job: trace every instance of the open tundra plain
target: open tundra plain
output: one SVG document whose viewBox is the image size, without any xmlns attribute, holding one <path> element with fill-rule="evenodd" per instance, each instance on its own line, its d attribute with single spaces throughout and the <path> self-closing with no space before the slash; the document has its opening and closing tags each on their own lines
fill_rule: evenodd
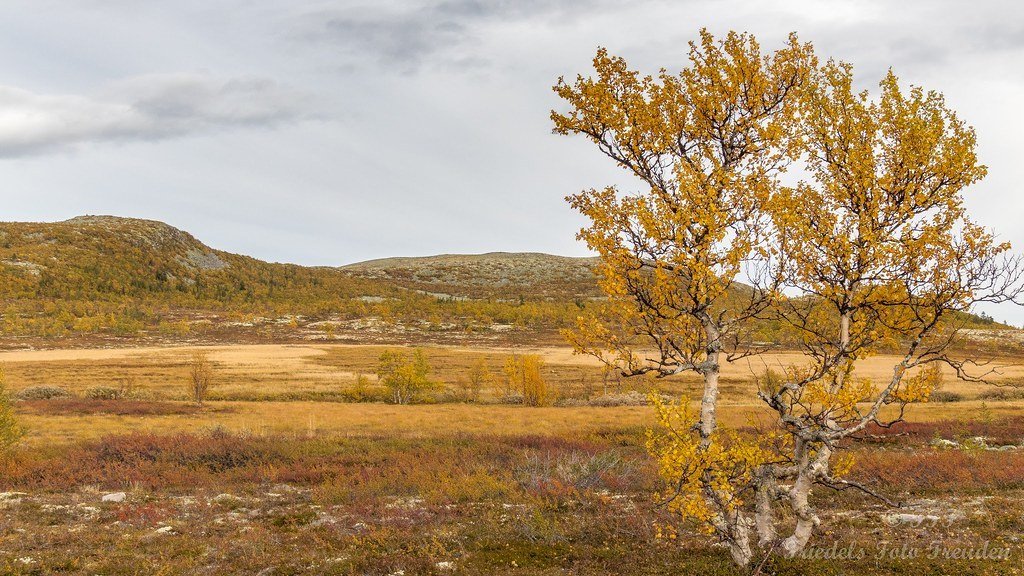
<svg viewBox="0 0 1024 576">
<path fill-rule="evenodd" d="M 15 421 L 25 432 L 0 461 L 0 574 L 368 574 L 781 574 L 1014 574 L 1024 569 L 1024 349 L 1022 332 L 984 316 L 956 315 L 964 337 L 955 354 L 985 362 L 970 372 L 987 375 L 992 384 L 959 381 L 949 369 L 928 402 L 911 404 L 906 422 L 887 429 L 869 428 L 843 444 L 853 463 L 848 477 L 890 499 L 891 507 L 857 490 L 814 489 L 822 521 L 809 548 L 795 559 L 779 555 L 738 570 L 727 549 L 664 504 L 667 484 L 648 448 L 649 432 L 659 429 L 649 395 L 696 402 L 704 387 L 698 375 L 624 378 L 589 356 L 574 355 L 561 332 L 605 302 L 593 275 L 594 259 L 513 253 L 385 259 L 333 269 L 269 263 L 212 249 L 185 232 L 158 222 L 109 217 L 84 217 L 56 223 L 0 223 L 0 283 L 6 290 L 0 317 L 0 362 Z M 770 429 L 773 420 L 757 397 L 754 375 L 804 363 L 799 337 L 775 321 L 753 322 L 749 338 L 768 352 L 721 366 L 719 420 L 749 439 Z M 881 383 L 891 377 L 896 357 L 879 353 L 858 362 L 853 376 Z M 402 392 L 400 400 L 377 373 L 396 362 L 421 389 Z M 737 284 L 726 298 L 741 303 L 751 288 Z M 533 405 L 526 399 L 525 372 L 531 371 Z M 196 402 L 196 377 L 208 387 Z"/>
<path fill-rule="evenodd" d="M 196 347 L 21 350 L 0 353 L 25 436 L 0 473 L 0 572 L 19 574 L 421 574 L 737 574 L 727 554 L 663 508 L 654 494 L 663 487 L 644 445 L 655 414 L 643 401 L 650 390 L 693 396 L 700 384 L 696 379 L 626 380 L 604 372 L 597 362 L 560 347 L 514 348 L 423 347 L 438 387 L 427 404 L 386 405 L 374 375 L 381 353 L 404 346 L 262 344 L 204 346 L 212 372 L 209 398 L 201 407 L 188 400 L 187 384 Z M 852 446 L 854 479 L 879 488 L 901 506 L 894 508 L 852 491 L 822 494 L 822 533 L 812 548 L 795 560 L 772 559 L 763 569 L 775 574 L 1014 574 L 1024 569 L 1024 434 L 1023 397 L 1013 385 L 1024 380 L 1024 368 L 1008 355 L 997 361 L 999 386 L 962 383 L 949 377 L 930 403 L 913 406 L 908 423 L 873 431 Z M 753 430 L 763 414 L 753 395 L 752 372 L 796 362 L 796 355 L 776 353 L 727 365 L 723 371 L 723 421 Z M 501 368 L 512 353 L 540 355 L 543 375 L 557 393 L 551 407 L 502 404 Z M 493 377 L 473 400 L 463 397 L 464 378 L 482 360 Z M 859 376 L 885 379 L 894 359 L 880 355 L 858 365 Z"/>
</svg>

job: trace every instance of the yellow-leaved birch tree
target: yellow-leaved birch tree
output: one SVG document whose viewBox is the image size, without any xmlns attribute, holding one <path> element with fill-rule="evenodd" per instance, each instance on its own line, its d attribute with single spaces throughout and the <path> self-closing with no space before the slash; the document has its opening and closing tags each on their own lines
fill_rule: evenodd
<svg viewBox="0 0 1024 576">
<path fill-rule="evenodd" d="M 841 477 L 848 460 L 835 469 L 833 459 L 842 442 L 873 424 L 886 427 L 902 419 L 909 403 L 926 401 L 941 376 L 940 365 L 952 366 L 959 378 L 980 378 L 969 370 L 970 359 L 949 354 L 957 334 L 956 315 L 981 302 L 1014 301 L 1020 294 L 1021 265 L 993 235 L 966 217 L 963 191 L 987 172 L 977 159 L 975 133 L 947 107 L 941 94 L 915 87 L 903 91 L 891 70 L 880 83 L 878 96 L 855 90 L 851 65 L 830 61 L 817 68 L 801 95 L 801 147 L 808 180 L 775 195 L 767 205 L 777 231 L 773 244 L 785 284 L 792 292 L 775 310 L 800 336 L 808 362 L 774 378 L 764 378 L 759 395 L 778 415 L 779 425 L 789 437 L 788 448 L 755 474 L 757 529 L 761 546 L 777 546 L 790 557 L 805 548 L 819 519 L 809 499 L 813 486 L 861 490 L 886 499 L 869 488 Z M 855 363 L 883 349 L 898 351 L 890 379 L 879 384 L 857 376 Z M 774 509 L 780 503 L 797 518 L 791 534 L 778 541 Z"/>
<path fill-rule="evenodd" d="M 751 560 L 750 519 L 742 509 L 740 496 L 727 476 L 747 473 L 760 463 L 761 451 L 730 435 L 720 443 L 717 419 L 718 378 L 722 357 L 744 353 L 739 332 L 745 320 L 765 310 L 776 294 L 772 282 L 741 290 L 736 282 L 746 266 L 766 253 L 765 205 L 778 188 L 778 176 L 795 152 L 790 145 L 796 117 L 796 96 L 815 60 L 812 49 L 792 35 L 783 48 L 765 55 L 752 35 L 732 33 L 719 40 L 703 29 L 699 41 L 690 43 L 688 66 L 677 74 L 642 75 L 601 48 L 593 61 L 595 76 L 559 81 L 553 89 L 569 106 L 568 112 L 551 112 L 556 133 L 585 135 L 607 156 L 639 179 L 641 190 L 627 195 L 612 187 L 581 192 L 567 200 L 591 222 L 577 236 L 602 257 L 597 271 L 608 302 L 596 315 L 581 320 L 578 329 L 568 334 L 579 352 L 594 355 L 626 375 L 699 373 L 705 385 L 697 415 L 683 422 L 677 436 L 687 438 L 687 447 L 653 442 L 653 449 L 663 450 L 663 473 L 676 488 L 667 498 L 673 507 L 700 521 L 729 545 L 733 558 L 743 565 Z M 728 458 L 739 463 L 739 471 L 725 471 L 715 466 Z M 678 419 L 678 411 L 665 409 L 665 424 Z"/>
<path fill-rule="evenodd" d="M 812 488 L 855 489 L 886 499 L 873 490 L 843 477 L 852 461 L 836 457 L 844 441 L 874 425 L 886 427 L 903 418 L 907 405 L 927 400 L 947 365 L 961 378 L 981 378 L 969 370 L 972 359 L 950 353 L 957 336 L 956 317 L 981 302 L 1018 301 L 1023 269 L 1008 247 L 966 216 L 962 193 L 986 173 L 976 157 L 974 131 L 947 108 L 941 95 L 914 87 L 904 92 L 892 72 L 882 80 L 878 97 L 854 89 L 851 66 L 831 61 L 819 66 L 810 47 L 791 36 L 786 47 L 765 56 L 751 35 L 731 33 L 719 41 L 703 30 L 700 42 L 690 44 L 690 65 L 677 75 L 643 76 L 601 49 L 594 60 L 596 77 L 559 82 L 554 89 L 571 106 L 568 113 L 552 112 L 556 133 L 586 135 L 608 157 L 639 178 L 644 188 L 631 196 L 611 187 L 569 196 L 568 201 L 591 221 L 577 236 L 602 257 L 597 271 L 608 302 L 567 335 L 580 353 L 592 354 L 625 375 L 699 373 L 704 383 L 698 411 L 655 403 L 663 434 L 651 434 L 648 445 L 670 487 L 666 502 L 726 542 L 736 564 L 750 564 L 756 550 L 794 556 L 806 547 L 819 520 L 810 501 Z M 773 429 L 756 438 L 717 425 L 718 375 L 721 361 L 749 353 L 741 338 L 754 319 L 766 317 L 789 326 L 798 338 L 807 361 L 760 378 L 758 395 L 778 418 Z M 858 376 L 855 363 L 883 349 L 900 351 L 888 381 L 877 383 Z M 782 186 L 778 175 L 792 162 L 799 162 L 808 177 L 795 186 Z M 779 507 L 793 520 L 780 525 Z M 752 280 L 754 287 L 739 286 L 740 278 Z"/>
</svg>

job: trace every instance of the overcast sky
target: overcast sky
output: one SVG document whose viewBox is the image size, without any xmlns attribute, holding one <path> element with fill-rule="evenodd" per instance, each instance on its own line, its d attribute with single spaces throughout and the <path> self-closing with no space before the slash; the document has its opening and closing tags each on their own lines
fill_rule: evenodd
<svg viewBox="0 0 1024 576">
<path fill-rule="evenodd" d="M 586 72 L 599 44 L 644 70 L 677 69 L 685 63 L 686 44 L 703 25 L 718 35 L 732 29 L 754 33 L 766 49 L 776 47 L 791 30 L 815 44 L 819 54 L 851 61 L 864 86 L 873 85 L 890 65 L 904 81 L 943 91 L 950 105 L 978 131 L 981 157 L 991 173 L 967 195 L 975 216 L 1024 251 L 1024 138 L 1024 64 L 1024 2 L 856 1 L 843 2 L 527 0 L 354 1 L 252 0 L 0 0 L 0 174 L 3 220 L 55 221 L 82 214 L 112 214 L 161 220 L 188 231 L 214 247 L 274 261 L 334 265 L 379 257 L 453 252 L 538 251 L 569 255 L 586 254 L 573 238 L 581 222 L 562 198 L 583 188 L 629 182 L 584 140 L 551 135 L 548 112 L 560 104 L 549 88 L 559 76 Z M 998 317 L 1024 323 L 1024 311 L 1005 306 L 990 310 Z"/>
</svg>

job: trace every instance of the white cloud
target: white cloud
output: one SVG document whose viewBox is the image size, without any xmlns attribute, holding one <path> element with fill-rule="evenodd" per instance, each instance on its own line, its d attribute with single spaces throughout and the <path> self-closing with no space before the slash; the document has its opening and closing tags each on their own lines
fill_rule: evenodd
<svg viewBox="0 0 1024 576">
<path fill-rule="evenodd" d="M 95 96 L 39 94 L 12 86 L 0 86 L 0 157 L 16 157 L 72 148 L 87 143 L 159 140 L 223 128 L 242 127 L 270 127 L 310 116 L 309 99 L 300 93 L 263 78 L 249 77 L 221 79 L 195 74 L 159 74 L 135 77 L 111 84 Z"/>
</svg>

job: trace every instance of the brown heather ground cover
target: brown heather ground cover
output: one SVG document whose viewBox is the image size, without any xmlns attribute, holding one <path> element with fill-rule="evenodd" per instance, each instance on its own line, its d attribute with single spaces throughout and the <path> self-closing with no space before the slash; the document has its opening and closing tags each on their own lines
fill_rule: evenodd
<svg viewBox="0 0 1024 576">
<path fill-rule="evenodd" d="M 528 574 L 736 574 L 725 552 L 694 536 L 651 499 L 659 481 L 641 448 L 642 430 L 631 428 L 586 434 L 543 435 L 439 434 L 420 437 L 312 435 L 245 435 L 216 430 L 175 434 L 134 433 L 19 451 L 2 469 L 3 484 L 0 565 L 5 573 L 44 574 L 251 574 L 274 568 L 266 574 Z M 910 452 L 888 448 L 886 440 L 855 448 L 858 463 L 852 476 L 870 484 L 886 480 L 888 493 L 907 505 L 894 511 L 855 494 L 843 493 L 825 499 L 827 525 L 817 548 L 854 546 L 873 557 L 863 560 L 802 559 L 772 562 L 764 569 L 774 574 L 1013 574 L 1021 568 L 1020 532 L 1024 529 L 1024 452 L 928 448 L 929 433 L 912 432 Z M 876 558 L 881 541 L 894 548 L 926 549 L 936 541 L 948 546 L 979 546 L 987 539 L 992 547 L 1009 547 L 1009 560 Z M 1019 420 L 994 420 L 992 430 L 1024 436 L 1024 424 Z M 101 493 L 126 491 L 125 502 L 101 502 Z M 937 422 L 937 427 L 956 428 L 958 422 Z"/>
</svg>

